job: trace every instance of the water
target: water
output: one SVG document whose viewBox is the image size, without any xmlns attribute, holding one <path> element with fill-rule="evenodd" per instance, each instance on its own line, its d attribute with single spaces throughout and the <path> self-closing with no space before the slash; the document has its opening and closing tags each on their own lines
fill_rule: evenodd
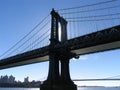
<svg viewBox="0 0 120 90">
<path fill-rule="evenodd" d="M 88 87 L 90 88 L 86 87 L 81 87 L 77 89 L 80 90 L 120 90 L 120 86 L 119 89 L 117 86 L 116 88 L 114 87 L 115 88 L 111 87 Z M 0 88 L 0 90 L 39 90 L 39 88 Z"/>
<path fill-rule="evenodd" d="M 119 88 L 115 87 L 117 88 L 109 87 L 88 87 L 90 88 L 86 87 L 82 87 L 77 90 L 120 90 L 120 88 Z"/>
<path fill-rule="evenodd" d="M 39 90 L 39 88 L 0 88 L 0 90 Z"/>
</svg>

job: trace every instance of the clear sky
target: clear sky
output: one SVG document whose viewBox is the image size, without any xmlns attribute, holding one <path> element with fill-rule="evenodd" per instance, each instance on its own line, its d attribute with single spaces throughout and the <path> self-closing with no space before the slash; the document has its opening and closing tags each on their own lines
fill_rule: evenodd
<svg viewBox="0 0 120 90">
<path fill-rule="evenodd" d="M 4 53 L 5 51 L 13 45 L 25 35 L 39 22 L 46 16 L 49 14 L 52 8 L 58 9 L 70 7 L 78 6 L 91 3 L 91 0 L 0 0 L 0 54 Z M 105 78 L 113 76 L 120 75 L 120 64 L 119 66 L 120 60 L 119 61 L 120 50 L 118 49 L 116 50 L 115 50 L 104 52 L 80 56 L 80 59 L 76 60 L 71 60 L 70 63 L 70 70 L 71 78 L 74 79 L 93 78 Z M 48 62 L 44 62 L 40 63 L 34 64 L 29 65 L 12 68 L 1 70 L 0 71 L 0 76 L 3 75 L 12 75 L 16 77 L 16 80 L 20 80 L 23 81 L 25 76 L 26 77 L 29 76 L 30 80 L 42 80 L 46 79 L 48 72 Z M 105 81 L 106 82 L 80 82 L 80 85 L 98 85 L 115 86 L 120 86 L 120 82 L 117 82 L 113 81 L 109 82 Z M 93 2 L 98 2 L 99 0 L 93 0 Z M 100 0 L 102 1 L 104 1 L 105 0 Z M 120 1 L 118 0 L 119 2 L 120 4 Z"/>
</svg>

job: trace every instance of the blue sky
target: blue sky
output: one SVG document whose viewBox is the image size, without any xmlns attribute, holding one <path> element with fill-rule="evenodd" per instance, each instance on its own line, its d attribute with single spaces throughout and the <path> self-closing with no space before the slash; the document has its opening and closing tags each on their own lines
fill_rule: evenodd
<svg viewBox="0 0 120 90">
<path fill-rule="evenodd" d="M 78 6 L 94 2 L 98 2 L 99 0 L 92 0 L 94 1 L 88 0 L 42 0 L 0 0 L 0 48 L 0 54 L 4 53 L 5 51 L 13 45 L 25 35 L 39 22 L 46 16 L 49 14 L 52 8 L 59 9 L 63 8 L 70 7 Z M 80 59 L 76 60 L 71 60 L 70 63 L 70 70 L 71 76 L 73 79 L 91 78 L 104 78 L 113 76 L 120 75 L 120 64 L 119 66 L 120 61 L 119 58 L 120 52 L 119 48 L 118 50 L 115 50 L 104 52 L 80 56 Z M 0 75 L 12 75 L 16 77 L 16 80 L 19 80 L 23 81 L 24 77 L 25 77 L 29 76 L 30 80 L 43 80 L 47 77 L 48 69 L 48 62 L 42 62 L 44 63 L 40 63 L 23 66 L 12 68 L 8 69 L 0 70 Z M 105 85 L 109 86 L 116 85 L 120 85 L 120 82 L 114 82 L 82 82 L 79 84 L 84 85 Z M 105 0 L 100 0 L 102 1 L 104 1 Z"/>
</svg>

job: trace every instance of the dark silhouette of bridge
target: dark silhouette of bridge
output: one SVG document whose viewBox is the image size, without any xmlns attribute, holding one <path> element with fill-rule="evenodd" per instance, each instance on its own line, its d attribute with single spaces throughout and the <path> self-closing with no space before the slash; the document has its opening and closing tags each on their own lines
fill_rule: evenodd
<svg viewBox="0 0 120 90">
<path fill-rule="evenodd" d="M 72 58 L 79 58 L 79 55 L 87 54 L 92 53 L 105 51 L 109 50 L 118 49 L 120 48 L 120 25 L 115 25 L 108 28 L 105 28 L 101 30 L 92 32 L 90 33 L 69 39 L 68 40 L 67 31 L 67 23 L 66 19 L 61 16 L 60 15 L 59 13 L 54 10 L 52 10 L 51 13 L 51 29 L 50 40 L 50 44 L 42 47 L 31 50 L 7 57 L 0 60 L 0 69 L 3 69 L 18 66 L 23 65 L 40 62 L 47 61 L 49 60 L 49 71 L 47 79 L 40 87 L 41 87 L 41 90 L 77 90 L 77 87 L 73 82 L 70 77 L 69 70 L 69 60 Z M 61 63 L 61 72 L 59 69 L 59 63 Z M 61 35 L 59 32 L 59 28 L 61 28 Z M 108 79 L 111 80 L 119 80 L 117 79 Z M 107 79 L 100 79 L 102 80 L 109 80 Z M 100 80 L 98 79 L 94 79 L 95 80 Z M 85 21 L 89 21 L 91 20 L 87 20 Z M 84 79 L 81 81 L 85 81 Z M 93 80 L 93 79 L 89 79 L 89 80 Z M 72 22 L 72 21 L 73 20 L 69 21 Z M 106 16 L 108 15 L 103 15 Z M 92 17 L 91 15 L 90 18 Z M 96 17 L 98 16 L 93 16 Z"/>
</svg>

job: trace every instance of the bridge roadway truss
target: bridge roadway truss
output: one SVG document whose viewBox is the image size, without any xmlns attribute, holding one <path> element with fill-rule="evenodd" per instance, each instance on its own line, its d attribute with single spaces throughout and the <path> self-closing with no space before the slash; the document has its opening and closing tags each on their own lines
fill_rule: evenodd
<svg viewBox="0 0 120 90">
<path fill-rule="evenodd" d="M 56 12 L 53 9 L 51 13 L 52 18 L 51 27 L 51 32 L 50 45 L 30 51 L 20 54 L 13 56 L 0 60 L 0 69 L 3 69 L 17 66 L 34 63 L 46 61 L 50 60 L 49 61 L 49 71 L 47 80 L 40 86 L 41 88 L 41 90 L 77 90 L 77 87 L 73 82 L 70 77 L 69 70 L 69 60 L 72 58 L 78 58 L 79 54 L 80 55 L 91 53 L 99 52 L 103 51 L 116 49 L 120 48 L 120 25 L 115 26 L 96 32 L 92 33 L 82 36 L 72 39 L 68 40 L 67 37 L 67 21 Z M 59 22 L 61 26 L 61 38 L 59 41 L 58 27 L 59 29 Z M 61 62 L 61 71 L 59 71 L 59 65 Z"/>
</svg>

